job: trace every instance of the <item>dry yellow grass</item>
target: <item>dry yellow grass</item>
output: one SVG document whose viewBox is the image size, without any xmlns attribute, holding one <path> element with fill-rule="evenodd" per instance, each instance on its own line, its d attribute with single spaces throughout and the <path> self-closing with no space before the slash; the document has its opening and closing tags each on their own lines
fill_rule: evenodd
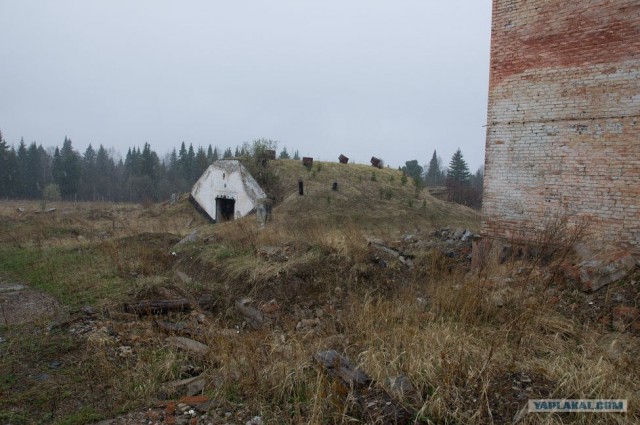
<svg viewBox="0 0 640 425">
<path fill-rule="evenodd" d="M 0 354 L 0 369 L 6 371 L 0 384 L 0 412 L 11 412 L 26 424 L 39 422 L 84 423 L 122 411 L 152 404 L 166 382 L 185 377 L 188 370 L 201 370 L 206 380 L 205 393 L 230 411 L 243 411 L 262 416 L 265 423 L 318 424 L 359 422 L 349 408 L 336 405 L 326 378 L 311 359 L 314 352 L 331 348 L 349 357 L 381 385 L 388 387 L 387 379 L 405 375 L 416 389 L 400 399 L 425 423 L 509 423 L 529 398 L 628 398 L 631 412 L 620 414 L 525 415 L 521 423 L 631 424 L 638 421 L 640 355 L 636 336 L 613 332 L 591 323 L 577 321 L 550 301 L 562 282 L 550 281 L 555 263 L 517 261 L 503 265 L 492 264 L 480 273 L 428 246 L 414 249 L 414 270 L 392 258 L 376 259 L 380 254 L 368 244 L 373 237 L 390 246 L 407 231 L 426 241 L 432 229 L 445 225 L 477 229 L 477 213 L 446 203 L 414 190 L 410 181 L 403 185 L 399 171 L 361 166 L 320 163 L 320 169 L 305 170 L 297 161 L 277 161 L 272 164 L 285 194 L 266 229 L 259 229 L 254 217 L 216 225 L 205 224 L 184 200 L 175 205 L 156 205 L 149 208 L 133 205 L 60 204 L 55 215 L 16 214 L 16 203 L 2 209 L 6 232 L 2 234 L 0 269 L 63 298 L 66 291 L 79 293 L 65 301 L 76 308 L 85 302 L 104 309 L 81 337 L 65 329 L 54 335 L 22 328 L 0 330 L 12 340 Z M 163 291 L 187 297 L 196 305 L 200 295 L 213 295 L 214 305 L 199 319 L 199 311 L 171 316 L 195 332 L 191 336 L 212 348 L 208 355 L 198 356 L 168 346 L 153 320 L 122 315 L 122 301 Z M 39 369 L 38 355 L 47 361 L 58 356 L 65 360 L 65 374 L 27 388 L 18 381 L 25 379 L 27 367 Z M 257 309 L 275 300 L 279 308 L 256 330 L 233 307 L 240 297 L 251 297 Z M 95 409 L 84 416 L 69 419 L 74 397 Z M 199 240 L 176 247 L 174 241 L 197 228 Z M 306 195 L 297 195 L 297 178 L 305 179 Z M 188 274 L 192 281 L 176 279 L 176 270 Z M 338 180 L 340 191 L 331 191 L 331 182 Z M 310 328 L 298 325 L 304 320 L 312 320 Z M 39 391 L 38 403 L 28 401 Z"/>
<path fill-rule="evenodd" d="M 407 178 L 405 183 L 401 171 L 388 168 L 379 169 L 361 164 L 344 164 L 316 161 L 310 169 L 303 167 L 301 162 L 292 160 L 270 161 L 266 171 L 276 176 L 277 183 L 275 192 L 284 199 L 274 211 L 274 220 L 281 226 L 292 227 L 288 224 L 303 225 L 309 222 L 319 222 L 327 226 L 340 226 L 344 221 L 357 223 L 359 228 L 371 232 L 398 234 L 407 231 L 413 231 L 417 228 L 430 229 L 444 226 L 467 227 L 477 230 L 479 223 L 479 215 L 477 211 L 436 199 L 425 190 L 417 191 L 411 178 Z M 305 196 L 298 195 L 298 179 L 304 180 Z M 338 191 L 332 191 L 333 182 L 338 183 Z"/>
</svg>

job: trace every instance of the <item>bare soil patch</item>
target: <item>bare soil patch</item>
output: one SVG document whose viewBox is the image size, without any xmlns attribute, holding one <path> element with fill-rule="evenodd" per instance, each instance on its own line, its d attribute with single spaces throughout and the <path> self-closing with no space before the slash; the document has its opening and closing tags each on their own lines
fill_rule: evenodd
<svg viewBox="0 0 640 425">
<path fill-rule="evenodd" d="M 41 291 L 30 288 L 22 283 L 16 283 L 0 277 L 0 326 L 5 326 L 20 325 L 28 323 L 32 323 L 44 319 L 50 319 L 56 317 L 60 312 L 60 306 L 57 300 L 50 295 Z"/>
</svg>

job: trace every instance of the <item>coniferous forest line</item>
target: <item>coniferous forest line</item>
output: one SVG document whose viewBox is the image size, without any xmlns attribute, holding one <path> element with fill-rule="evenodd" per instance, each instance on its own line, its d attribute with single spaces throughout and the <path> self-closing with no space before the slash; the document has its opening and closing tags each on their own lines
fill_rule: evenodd
<svg viewBox="0 0 640 425">
<path fill-rule="evenodd" d="M 255 156 L 266 149 L 276 149 L 279 142 L 263 138 L 237 145 L 234 152 L 229 146 L 221 153 L 219 149 L 210 145 L 206 148 L 182 142 L 179 149 L 175 148 L 161 159 L 147 142 L 141 147 L 135 146 L 128 149 L 124 158 L 113 149 L 107 150 L 102 144 L 96 149 L 90 144 L 82 154 L 74 148 L 71 140 L 66 136 L 61 147 L 46 149 L 34 142 L 28 145 L 22 139 L 17 147 L 8 145 L 0 133 L 0 198 L 87 201 L 136 202 L 152 202 L 168 200 L 172 194 L 188 192 L 210 164 L 219 159 L 235 158 Z M 475 174 L 471 174 L 459 148 L 447 168 L 435 150 L 429 165 L 420 166 L 417 159 L 406 161 L 405 166 L 399 168 L 405 176 L 412 177 L 417 189 L 426 186 L 445 186 L 448 191 L 448 200 L 475 208 L 480 208 L 482 201 L 483 171 L 482 166 Z M 301 159 L 298 150 L 290 155 L 285 146 L 279 153 L 278 159 Z"/>
<path fill-rule="evenodd" d="M 27 145 L 22 139 L 17 147 L 9 146 L 0 133 L 0 198 L 33 199 L 132 202 L 167 200 L 174 193 L 187 192 L 211 163 L 217 159 L 242 156 L 247 153 L 248 143 L 236 147 L 235 152 L 229 147 L 222 151 L 210 145 L 206 148 L 182 142 L 178 149 L 174 148 L 169 154 L 162 158 L 146 143 L 142 146 L 130 147 L 122 159 L 118 152 L 100 145 L 97 149 L 90 144 L 82 154 L 74 149 L 71 139 L 65 137 L 62 147 L 46 149 L 35 142 Z M 280 154 L 280 158 L 290 158 L 286 148 Z M 276 142 L 264 140 L 272 145 Z"/>
</svg>

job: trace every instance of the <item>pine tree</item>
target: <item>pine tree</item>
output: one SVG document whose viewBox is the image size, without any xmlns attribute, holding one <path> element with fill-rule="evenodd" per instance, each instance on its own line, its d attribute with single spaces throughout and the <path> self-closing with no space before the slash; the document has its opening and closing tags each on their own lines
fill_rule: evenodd
<svg viewBox="0 0 640 425">
<path fill-rule="evenodd" d="M 73 198 L 77 196 L 81 175 L 81 167 L 79 155 L 72 147 L 72 141 L 66 136 L 61 150 L 56 149 L 54 156 L 54 182 L 59 185 L 61 197 L 69 199 Z"/>
<path fill-rule="evenodd" d="M 293 158 L 295 160 L 300 160 L 300 157 L 299 152 L 297 149 L 294 153 Z"/>
<path fill-rule="evenodd" d="M 22 137 L 16 154 L 18 167 L 16 177 L 16 181 L 14 181 L 14 188 L 17 197 L 24 198 L 29 198 L 29 197 L 30 175 L 28 168 L 27 148 L 23 138 Z"/>
<path fill-rule="evenodd" d="M 8 187 L 9 197 L 16 197 L 20 196 L 19 189 L 19 184 L 20 180 L 19 173 L 19 165 L 15 148 L 11 147 L 8 154 L 8 168 L 9 172 L 8 179 L 9 180 Z"/>
<path fill-rule="evenodd" d="M 290 159 L 290 155 L 287 151 L 286 145 L 282 150 L 279 155 L 279 159 Z"/>
<path fill-rule="evenodd" d="M 103 145 L 100 145 L 96 155 L 95 165 L 96 175 L 96 195 L 98 199 L 105 200 L 109 200 L 113 201 L 116 200 L 115 191 L 117 184 L 115 180 L 114 170 L 115 166 L 113 160 L 109 155 Z"/>
<path fill-rule="evenodd" d="M 474 204 L 474 197 L 470 185 L 470 173 L 467 165 L 459 148 L 453 155 L 447 172 L 446 185 L 449 190 L 449 197 L 450 201 L 470 206 Z"/>
<path fill-rule="evenodd" d="M 129 177 L 141 175 L 142 174 L 141 167 L 141 153 L 139 148 L 135 147 L 129 149 L 125 158 L 124 164 L 125 178 L 128 179 Z"/>
<path fill-rule="evenodd" d="M 159 173 L 159 160 L 157 155 L 151 148 L 149 143 L 145 143 L 142 151 L 140 154 L 140 160 L 139 173 L 133 182 L 137 200 L 141 201 L 150 200 L 157 200 L 158 198 L 157 186 Z"/>
<path fill-rule="evenodd" d="M 425 176 L 425 180 L 427 185 L 432 186 L 437 186 L 443 183 L 442 161 L 437 155 L 436 150 L 434 150 L 432 158 L 430 161 L 428 169 Z"/>
<path fill-rule="evenodd" d="M 187 156 L 188 158 L 188 167 L 185 176 L 190 185 L 194 184 L 196 179 L 195 173 L 196 175 L 196 171 L 195 152 L 192 143 L 190 143 Z"/>
<path fill-rule="evenodd" d="M 185 183 L 183 186 L 180 170 L 180 166 L 178 154 L 175 147 L 168 155 L 164 162 L 165 169 L 166 167 L 165 177 L 167 181 L 166 186 L 166 191 L 168 195 L 181 192 L 183 187 L 187 185 Z"/>
<path fill-rule="evenodd" d="M 63 176 L 63 168 L 62 161 L 59 148 L 56 147 L 53 155 L 52 162 L 52 178 L 54 183 L 58 185 L 61 180 L 62 180 Z"/>
<path fill-rule="evenodd" d="M 167 164 L 167 168 L 168 178 L 176 181 L 179 175 L 179 169 L 178 171 L 179 166 L 178 155 L 175 147 L 169 155 L 167 161 L 166 159 Z"/>
<path fill-rule="evenodd" d="M 13 169 L 11 149 L 3 138 L 0 131 L 0 197 L 8 197 L 13 195 L 12 180 L 12 175 L 16 170 Z"/>
<path fill-rule="evenodd" d="M 208 167 L 210 163 L 204 150 L 201 146 L 196 153 L 195 162 L 195 179 L 198 179 L 205 171 Z"/>
<path fill-rule="evenodd" d="M 159 160 L 157 155 L 150 147 L 149 143 L 145 143 L 141 156 L 141 160 L 140 175 L 147 176 L 154 181 L 157 179 L 159 170 Z"/>
<path fill-rule="evenodd" d="M 96 153 L 91 144 L 90 143 L 83 155 L 81 163 L 81 172 L 80 197 L 85 200 L 95 200 L 97 197 L 96 164 Z"/>
<path fill-rule="evenodd" d="M 60 185 L 61 195 L 70 198 L 76 196 L 79 186 L 81 174 L 81 167 L 79 155 L 73 148 L 71 139 L 67 138 L 66 139 L 60 152 L 63 163 L 64 174 L 63 185 Z"/>
<path fill-rule="evenodd" d="M 180 184 L 180 191 L 184 190 L 188 184 L 190 180 L 189 173 L 190 175 L 190 167 L 188 154 L 184 140 L 181 144 L 180 149 L 178 153 L 178 172 Z"/>
<path fill-rule="evenodd" d="M 43 152 L 46 156 L 46 153 L 42 147 L 38 148 L 36 143 L 32 142 L 27 150 L 26 168 L 28 174 L 25 179 L 26 187 L 26 196 L 32 199 L 39 198 L 46 183 L 46 175 L 45 177 L 46 167 L 45 163 L 46 159 L 42 157 Z"/>
<path fill-rule="evenodd" d="M 458 148 L 456 152 L 454 153 L 450 162 L 447 174 L 447 180 L 451 182 L 455 182 L 457 184 L 468 184 L 470 179 L 470 174 L 468 166 L 466 162 L 463 158 L 462 151 Z"/>
<path fill-rule="evenodd" d="M 51 182 L 51 157 L 49 153 L 40 145 L 39 145 L 37 149 L 37 165 L 38 171 L 36 174 L 38 175 L 37 180 L 37 196 L 41 196 L 43 192 L 45 187 Z"/>
<path fill-rule="evenodd" d="M 229 147 L 224 151 L 223 158 L 224 159 L 228 159 L 233 157 L 233 155 L 232 151 L 230 147 Z"/>
<path fill-rule="evenodd" d="M 211 144 L 209 144 L 207 151 L 206 157 L 207 161 L 209 164 L 213 162 L 213 149 Z"/>
</svg>

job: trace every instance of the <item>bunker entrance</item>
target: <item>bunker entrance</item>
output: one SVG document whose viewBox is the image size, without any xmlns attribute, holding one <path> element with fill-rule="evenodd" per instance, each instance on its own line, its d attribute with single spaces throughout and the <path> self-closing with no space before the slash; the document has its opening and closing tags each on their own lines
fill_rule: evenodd
<svg viewBox="0 0 640 425">
<path fill-rule="evenodd" d="M 226 198 L 216 198 L 216 217 L 218 222 L 225 221 L 233 220 L 235 215 L 235 200 Z"/>
</svg>

